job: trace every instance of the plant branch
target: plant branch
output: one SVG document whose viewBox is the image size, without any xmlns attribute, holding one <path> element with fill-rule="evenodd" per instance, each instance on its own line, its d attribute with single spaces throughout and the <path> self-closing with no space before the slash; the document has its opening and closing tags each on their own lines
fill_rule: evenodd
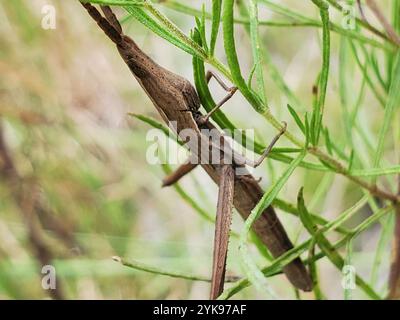
<svg viewBox="0 0 400 320">
<path fill-rule="evenodd" d="M 156 267 L 151 266 L 132 260 L 127 260 L 117 256 L 112 257 L 112 259 L 117 262 L 127 267 L 142 271 L 159 275 L 169 276 L 170 277 L 183 279 L 195 281 L 207 282 L 211 282 L 211 279 L 208 277 L 193 275 L 181 272 L 166 270 Z M 227 276 L 224 282 L 233 282 L 238 281 L 239 278 L 235 276 Z"/>
<path fill-rule="evenodd" d="M 321 28 L 322 24 L 320 21 L 303 16 L 302 16 L 292 18 L 288 17 L 294 21 L 281 21 L 259 20 L 259 26 L 282 27 L 314 27 Z M 345 29 L 338 25 L 331 22 L 329 24 L 329 29 L 334 32 L 362 42 L 370 44 L 372 46 L 386 50 L 392 50 L 392 47 L 362 35 L 354 31 Z M 203 12 L 197 9 L 180 2 L 171 0 L 167 0 L 159 3 L 166 8 L 188 15 L 196 17 L 202 17 Z M 250 19 L 236 18 L 235 16 L 234 23 L 237 24 L 250 25 Z M 209 12 L 205 12 L 205 18 L 211 21 L 212 16 Z"/>
<path fill-rule="evenodd" d="M 357 17 L 355 18 L 357 23 L 376 35 L 390 42 L 390 43 L 399 47 L 400 45 L 395 42 L 389 37 L 387 35 L 371 25 L 367 22 Z M 337 0 L 327 0 L 331 6 L 338 10 L 343 12 L 344 9 L 342 5 L 337 2 Z"/>
<path fill-rule="evenodd" d="M 277 119 L 271 112 L 269 108 L 262 101 L 246 84 L 241 74 L 238 59 L 236 52 L 232 25 L 234 21 L 233 14 L 233 0 L 224 1 L 223 22 L 224 30 L 225 50 L 231 71 L 214 56 L 208 56 L 200 46 L 188 37 L 166 17 L 156 9 L 151 1 L 146 0 L 142 2 L 154 16 L 155 15 L 168 30 L 185 43 L 193 48 L 201 59 L 213 66 L 218 70 L 230 81 L 237 86 L 246 99 L 253 107 L 257 111 L 263 115 L 269 123 L 279 131 L 282 130 L 282 122 Z M 341 174 L 361 187 L 366 189 L 372 194 L 381 198 L 396 202 L 400 202 L 400 196 L 391 194 L 380 189 L 375 185 L 367 182 L 359 177 L 353 176 L 350 171 L 332 157 L 316 147 L 306 149 L 308 153 L 330 164 L 337 174 Z M 300 148 L 304 148 L 304 143 L 293 135 L 289 130 L 286 130 L 285 135 L 287 139 Z M 321 0 L 312 0 L 324 10 L 327 10 L 327 4 Z M 115 0 L 87 0 L 90 2 L 99 2 L 112 4 Z"/>
<path fill-rule="evenodd" d="M 266 277 L 272 277 L 282 272 L 282 268 L 287 264 L 307 250 L 312 242 L 313 239 L 311 238 L 292 249 L 273 261 L 270 265 L 262 269 L 262 271 Z M 343 246 L 356 235 L 361 233 L 377 222 L 384 216 L 390 212 L 394 208 L 391 206 L 387 206 L 369 217 L 352 230 L 352 232 L 345 236 L 343 238 L 332 245 L 333 249 L 337 250 Z M 242 278 L 230 288 L 223 292 L 219 299 L 224 300 L 228 299 L 245 288 L 251 285 L 251 284 L 248 278 Z M 308 259 L 303 262 L 306 264 L 310 264 L 311 262 L 319 260 L 325 257 L 325 252 L 320 252 L 313 257 L 312 261 Z M 322 231 L 322 235 L 330 231 L 330 229 Z M 366 286 L 372 290 L 368 285 Z"/>
<path fill-rule="evenodd" d="M 396 32 L 393 27 L 384 15 L 376 3 L 375 0 L 366 0 L 366 2 L 369 7 L 380 22 L 384 28 L 390 39 L 398 46 L 400 46 L 400 37 Z"/>
<path fill-rule="evenodd" d="M 395 223 L 393 240 L 392 247 L 392 260 L 390 268 L 389 283 L 389 293 L 388 298 L 391 299 L 396 299 L 396 300 L 400 299 L 400 204 L 395 205 Z M 400 195 L 400 174 L 398 177 L 398 192 Z"/>
</svg>

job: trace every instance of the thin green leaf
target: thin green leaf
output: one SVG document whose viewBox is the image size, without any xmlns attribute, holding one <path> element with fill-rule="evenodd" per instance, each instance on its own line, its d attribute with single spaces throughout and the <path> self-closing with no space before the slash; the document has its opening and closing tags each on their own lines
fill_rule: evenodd
<svg viewBox="0 0 400 320">
<path fill-rule="evenodd" d="M 312 239 L 310 239 L 286 252 L 276 259 L 268 266 L 262 269 L 262 271 L 265 277 L 270 277 L 280 273 L 283 267 L 301 255 L 311 245 Z M 380 210 L 362 222 L 360 225 L 353 229 L 351 233 L 344 237 L 333 245 L 333 249 L 336 250 L 346 244 L 348 240 L 356 234 L 362 233 L 380 220 L 384 216 L 394 209 L 391 205 Z M 224 293 L 218 298 L 222 300 L 228 299 L 234 295 L 247 287 L 251 284 L 247 278 L 243 278 L 237 282 L 228 289 L 223 292 Z M 313 260 L 318 260 L 326 256 L 325 252 L 320 252 L 314 256 Z M 309 259 L 303 262 L 309 264 Z M 332 230 L 325 230 L 326 233 Z"/>
<path fill-rule="evenodd" d="M 393 166 L 385 168 L 381 168 L 363 169 L 354 169 L 349 172 L 350 175 L 357 177 L 376 177 L 388 175 L 393 175 L 400 174 L 400 165 L 395 165 L 397 166 Z"/>
<path fill-rule="evenodd" d="M 314 260 L 315 254 L 315 246 L 313 243 L 312 246 L 309 252 L 309 260 L 311 261 L 309 265 L 309 270 L 314 286 L 313 285 L 313 290 L 315 297 L 316 300 L 323 300 L 324 298 L 321 288 L 319 284 L 318 275 L 318 269 L 316 264 L 316 260 Z"/>
<path fill-rule="evenodd" d="M 263 62 L 265 62 L 268 71 L 275 84 L 282 92 L 286 96 L 290 102 L 296 106 L 301 106 L 301 102 L 295 95 L 286 83 L 277 67 L 275 65 L 267 49 L 261 46 Z M 240 1 L 236 4 L 238 5 L 240 15 L 246 19 L 246 21 L 250 21 L 250 16 L 249 11 L 244 2 L 245 1 Z M 250 73 L 248 83 L 249 88 L 251 88 L 251 79 L 253 75 L 257 66 L 255 62 Z M 246 31 L 250 37 L 250 24 L 244 26 Z"/>
<path fill-rule="evenodd" d="M 252 89 L 252 83 L 255 72 L 257 68 L 257 67 L 256 63 L 254 63 L 250 72 L 249 75 L 247 82 L 247 86 L 251 89 Z"/>
<path fill-rule="evenodd" d="M 167 31 L 163 28 L 152 18 L 142 9 L 138 7 L 125 7 L 128 13 L 137 20 L 156 34 L 158 35 L 172 44 L 193 56 L 197 56 L 202 57 L 202 54 L 198 52 L 193 48 L 189 46 L 182 41 L 171 33 Z"/>
<path fill-rule="evenodd" d="M 277 198 L 273 200 L 273 206 L 274 206 L 282 211 L 293 215 L 297 217 L 299 216 L 299 212 L 296 206 L 287 202 L 284 200 Z M 326 226 L 329 222 L 328 220 L 319 215 L 311 213 L 311 216 L 313 220 L 313 222 L 317 224 L 322 226 Z M 346 228 L 339 226 L 333 230 L 335 231 L 342 234 L 346 234 L 350 233 L 350 230 Z"/>
<path fill-rule="evenodd" d="M 265 105 L 266 103 L 265 86 L 263 72 L 263 65 L 262 52 L 260 40 L 258 26 L 259 28 L 258 19 L 258 10 L 257 1 L 253 0 L 249 0 L 248 3 L 249 3 L 250 25 L 250 34 L 252 50 L 255 67 L 256 82 L 257 86 L 256 91 L 259 96 Z"/>
<path fill-rule="evenodd" d="M 329 154 L 332 155 L 333 153 L 333 148 L 328 128 L 324 128 L 326 129 L 323 129 L 323 131 L 325 138 L 325 144 Z"/>
<path fill-rule="evenodd" d="M 344 265 L 344 260 L 325 236 L 319 231 L 317 226 L 313 222 L 308 211 L 305 206 L 304 201 L 302 194 L 302 189 L 301 189 L 298 196 L 298 207 L 300 214 L 300 218 L 304 226 L 316 242 L 320 248 L 325 254 L 332 263 L 341 271 Z M 365 291 L 364 292 L 374 299 L 380 299 L 379 295 L 361 278 L 356 274 L 356 284 Z"/>
<path fill-rule="evenodd" d="M 163 269 L 158 267 L 147 265 L 134 260 L 127 260 L 120 257 L 113 257 L 113 260 L 120 263 L 125 266 L 131 268 L 142 271 L 159 275 L 170 276 L 168 277 L 178 278 L 182 279 L 195 281 L 210 282 L 210 278 L 201 276 L 193 275 L 186 273 Z"/>
<path fill-rule="evenodd" d="M 282 8 L 292 13 L 282 15 L 290 18 L 290 21 L 281 21 L 259 20 L 259 26 L 282 27 L 312 27 L 321 28 L 322 26 L 321 22 L 315 19 L 303 16 L 293 11 L 291 11 L 275 3 L 264 0 L 258 0 L 259 3 L 266 4 L 275 12 L 279 12 L 276 8 Z M 330 22 L 330 30 L 336 33 L 369 45 L 386 51 L 389 55 L 393 53 L 393 46 L 388 44 L 379 42 L 372 38 L 363 35 L 358 32 L 344 28 L 339 25 Z M 202 17 L 202 11 L 195 8 L 174 0 L 170 0 L 161 2 L 162 5 L 172 10 L 195 17 Z M 234 18 L 234 23 L 249 26 L 250 24 L 249 19 Z M 212 20 L 212 14 L 206 11 L 206 19 Z M 236 4 L 240 5 L 241 1 Z"/>
<path fill-rule="evenodd" d="M 209 51 L 206 38 L 205 15 L 205 8 L 203 3 L 202 9 L 203 15 L 202 13 L 201 19 L 197 17 L 195 17 L 196 24 L 201 38 L 201 45 L 204 50 L 207 54 L 207 56 Z"/>
<path fill-rule="evenodd" d="M 400 52 L 396 54 L 396 59 L 395 59 L 391 85 L 390 88 L 387 102 L 385 107 L 385 111 L 384 118 L 379 135 L 379 139 L 377 149 L 374 160 L 374 167 L 379 167 L 383 153 L 385 144 L 387 137 L 387 133 L 390 127 L 391 122 L 395 118 L 394 115 L 400 105 Z"/>
<path fill-rule="evenodd" d="M 387 246 L 391 239 L 392 233 L 394 228 L 395 218 L 395 214 L 391 214 L 385 219 L 387 220 L 382 222 L 381 227 L 380 235 L 375 253 L 375 256 L 372 264 L 371 277 L 370 281 L 372 286 L 376 285 L 379 275 L 379 269 L 383 259 L 383 256 L 386 251 Z"/>
<path fill-rule="evenodd" d="M 223 13 L 222 18 L 223 22 L 223 26 L 224 44 L 225 52 L 229 67 L 231 71 L 232 78 L 235 84 L 239 89 L 244 96 L 251 104 L 255 109 L 258 113 L 264 113 L 267 107 L 257 95 L 249 89 L 241 73 L 239 62 L 236 50 L 234 35 L 234 21 L 233 14 L 234 0 L 225 0 L 223 3 Z"/>
<path fill-rule="evenodd" d="M 291 104 L 287 104 L 287 109 L 288 107 L 289 112 L 295 121 L 300 130 L 305 134 L 305 126 L 296 112 L 290 105 Z"/>
<path fill-rule="evenodd" d="M 217 41 L 219 29 L 221 18 L 221 14 L 222 8 L 221 10 L 222 4 L 222 0 L 212 0 L 212 24 L 211 29 L 210 50 L 210 55 L 214 57 L 216 43 Z"/>
<path fill-rule="evenodd" d="M 146 9 L 155 17 L 160 21 L 162 25 L 178 39 L 179 39 L 188 46 L 192 48 L 198 55 L 204 59 L 208 59 L 207 55 L 201 47 L 189 37 L 184 34 L 176 25 L 158 10 L 154 6 L 151 1 L 145 1 Z"/>
<path fill-rule="evenodd" d="M 174 139 L 176 139 L 176 136 L 170 131 L 168 127 L 152 118 L 148 117 L 147 116 L 133 113 L 128 113 L 128 115 L 133 117 L 143 122 L 148 124 L 153 127 L 160 130 L 168 137 Z M 178 139 L 178 144 L 179 142 L 182 146 L 182 141 L 181 143 Z"/>
<path fill-rule="evenodd" d="M 383 89 L 387 91 L 388 91 L 389 87 L 388 88 L 387 84 L 383 78 L 380 68 L 377 58 L 377 57 L 374 51 L 372 51 L 369 58 L 371 62 L 372 68 L 375 74 L 375 75 Z"/>
<path fill-rule="evenodd" d="M 252 283 L 258 290 L 262 291 L 266 290 L 270 296 L 275 297 L 275 294 L 266 281 L 262 273 L 258 268 L 256 264 L 251 257 L 246 244 L 248 235 L 254 222 L 268 206 L 270 206 L 293 172 L 305 156 L 305 152 L 302 152 L 289 166 L 285 172 L 264 195 L 246 220 L 243 230 L 240 234 L 239 247 L 239 251 L 244 270 Z"/>
<path fill-rule="evenodd" d="M 357 49 L 356 45 L 352 42 L 351 43 L 351 48 L 353 53 L 353 57 L 354 57 L 358 66 L 363 74 L 363 75 L 368 86 L 374 94 L 376 98 L 383 107 L 385 104 L 385 99 L 377 89 L 377 87 L 374 82 L 371 78 L 368 71 L 368 67 L 370 64 L 366 50 L 362 44 L 358 44 L 361 49 L 365 57 L 365 62 L 363 65 L 360 59 L 361 54 L 357 51 Z M 393 53 L 390 54 L 393 55 Z"/>
<path fill-rule="evenodd" d="M 313 111 L 313 118 L 315 122 L 313 127 L 314 135 L 313 145 L 318 145 L 319 136 L 322 128 L 322 122 L 324 111 L 325 102 L 328 80 L 330 65 L 330 33 L 329 24 L 330 26 L 328 5 L 325 1 L 321 0 L 312 0 L 313 3 L 319 7 L 322 24 L 323 41 L 322 42 L 323 47 L 322 50 L 322 69 L 320 78 L 319 89 L 319 99 L 316 107 Z"/>
<path fill-rule="evenodd" d="M 351 153 L 348 167 L 348 171 L 351 172 L 353 170 L 354 162 L 354 155 L 355 153 L 353 148 L 351 151 Z"/>
<path fill-rule="evenodd" d="M 349 109 L 352 103 L 351 99 L 352 99 L 354 90 L 353 85 L 353 71 L 354 73 L 353 63 L 350 59 L 350 53 L 349 55 L 350 47 L 349 40 L 341 36 L 340 42 L 339 55 L 339 91 L 342 109 L 343 111 L 343 122 L 345 130 L 345 140 L 348 146 L 352 146 L 352 134 L 351 117 Z"/>
<path fill-rule="evenodd" d="M 305 122 L 304 120 L 305 126 L 304 125 L 305 131 L 305 135 L 306 139 L 305 144 L 305 148 L 308 148 L 311 138 L 312 139 L 311 135 L 310 124 L 308 117 L 308 113 L 306 113 L 305 116 Z"/>
</svg>

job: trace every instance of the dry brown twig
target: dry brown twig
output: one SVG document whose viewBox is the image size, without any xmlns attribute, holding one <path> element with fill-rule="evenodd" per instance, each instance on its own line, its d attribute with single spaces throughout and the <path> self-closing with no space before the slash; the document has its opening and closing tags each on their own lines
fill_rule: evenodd
<svg viewBox="0 0 400 320">
<path fill-rule="evenodd" d="M 387 34 L 393 42 L 395 42 L 399 47 L 400 45 L 400 37 L 396 32 L 392 25 L 391 24 L 382 12 L 375 1 L 376 0 L 366 0 L 366 2 L 368 6 L 380 22 Z"/>
</svg>

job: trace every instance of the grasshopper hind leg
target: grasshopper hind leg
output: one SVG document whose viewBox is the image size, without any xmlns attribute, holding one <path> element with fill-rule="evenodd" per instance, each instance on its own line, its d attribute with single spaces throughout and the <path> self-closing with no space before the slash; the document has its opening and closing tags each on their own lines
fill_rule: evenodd
<svg viewBox="0 0 400 320">
<path fill-rule="evenodd" d="M 227 254 L 228 248 L 233 205 L 234 187 L 234 183 L 235 175 L 233 165 L 222 165 L 219 185 L 219 189 L 217 209 L 216 218 L 214 244 L 213 261 L 211 284 L 210 297 L 212 300 L 217 299 L 219 295 L 223 292 L 225 280 L 226 266 Z"/>
<path fill-rule="evenodd" d="M 230 87 L 224 83 L 222 79 L 215 73 L 214 72 L 209 70 L 206 74 L 206 79 L 207 83 L 209 83 L 212 77 L 213 77 L 224 90 L 228 92 L 228 93 L 220 102 L 216 104 L 216 106 L 205 115 L 198 119 L 198 123 L 199 125 L 203 125 L 208 122 L 211 116 L 224 105 L 227 101 L 231 99 L 238 89 L 236 86 Z"/>
</svg>

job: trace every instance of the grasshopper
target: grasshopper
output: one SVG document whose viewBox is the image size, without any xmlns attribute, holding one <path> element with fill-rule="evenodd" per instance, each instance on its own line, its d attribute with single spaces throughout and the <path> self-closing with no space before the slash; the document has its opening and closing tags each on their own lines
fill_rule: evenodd
<svg viewBox="0 0 400 320">
<path fill-rule="evenodd" d="M 258 161 L 252 162 L 230 149 L 229 144 L 221 133 L 217 140 L 221 144 L 218 146 L 202 133 L 202 129 L 217 130 L 208 120 L 213 112 L 222 106 L 235 92 L 237 88 L 228 88 L 218 77 L 214 76 L 221 85 L 228 91 L 228 95 L 208 115 L 203 115 L 200 111 L 200 100 L 195 89 L 188 80 L 160 66 L 141 50 L 131 38 L 124 34 L 121 25 L 109 6 L 101 6 L 102 15 L 94 6 L 86 2 L 81 2 L 84 7 L 102 30 L 115 44 L 121 56 L 138 82 L 151 100 L 162 118 L 167 124 L 174 123 L 173 129 L 180 139 L 185 142 L 192 154 L 192 158 L 200 159 L 201 155 L 210 151 L 218 154 L 221 161 L 215 163 L 211 161 L 201 161 L 201 165 L 206 172 L 219 187 L 216 220 L 210 298 L 215 300 L 222 292 L 224 287 L 227 253 L 233 204 L 244 219 L 248 217 L 251 211 L 263 196 L 263 192 L 256 179 L 246 170 L 245 165 L 257 166 L 268 154 L 284 130 L 277 135 Z M 271 205 L 262 214 L 255 222 L 252 227 L 254 231 L 275 258 L 294 247 Z M 295 287 L 304 291 L 310 291 L 313 285 L 310 277 L 300 258 L 296 258 L 282 269 L 289 280 Z M 162 182 L 164 186 L 173 184 L 196 167 L 198 163 L 192 161 L 184 164 Z M 188 137 L 184 134 L 189 129 L 196 137 L 196 142 L 187 141 Z M 236 168 L 241 168 L 241 175 L 236 174 Z M 214 75 L 208 72 L 207 81 Z"/>
</svg>

